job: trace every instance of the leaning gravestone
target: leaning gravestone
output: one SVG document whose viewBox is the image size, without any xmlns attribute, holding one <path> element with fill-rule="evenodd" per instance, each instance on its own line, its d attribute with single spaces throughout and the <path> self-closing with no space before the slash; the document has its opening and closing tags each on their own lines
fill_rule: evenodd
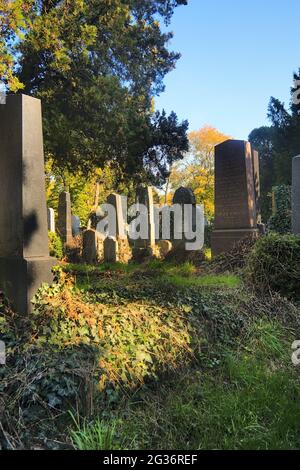
<svg viewBox="0 0 300 470">
<path fill-rule="evenodd" d="M 48 230 L 49 231 L 55 233 L 55 213 L 53 208 L 48 208 L 47 211 Z"/>
<path fill-rule="evenodd" d="M 64 244 L 68 244 L 72 242 L 72 226 L 71 203 L 70 192 L 63 191 L 59 196 L 58 215 L 58 232 Z"/>
<path fill-rule="evenodd" d="M 41 106 L 40 100 L 21 94 L 7 96 L 6 104 L 0 106 L 0 174 L 1 178 L 0 193 L 1 200 L 0 211 L 0 287 L 11 301 L 14 307 L 19 313 L 26 314 L 32 310 L 31 300 L 42 283 L 52 283 L 52 277 L 51 269 L 57 261 L 49 256 L 47 222 L 47 212 L 45 192 L 43 145 Z"/>
<path fill-rule="evenodd" d="M 258 236 L 256 202 L 256 193 L 255 189 L 253 156 L 251 146 L 249 142 L 234 140 L 229 140 L 215 147 L 215 228 L 212 235 L 212 252 L 214 256 L 231 250 L 237 242 L 247 237 L 252 236 Z M 258 178 L 256 177 L 256 184 L 258 184 Z"/>
<path fill-rule="evenodd" d="M 300 156 L 298 156 L 293 159 L 292 180 L 292 230 L 293 234 L 300 234 Z"/>
</svg>

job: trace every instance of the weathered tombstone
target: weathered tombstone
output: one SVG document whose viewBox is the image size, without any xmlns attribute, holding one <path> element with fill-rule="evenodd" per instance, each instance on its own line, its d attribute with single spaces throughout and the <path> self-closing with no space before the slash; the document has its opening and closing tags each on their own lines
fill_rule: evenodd
<svg viewBox="0 0 300 470">
<path fill-rule="evenodd" d="M 127 198 L 114 193 L 109 195 L 107 199 L 107 203 L 113 206 L 115 210 L 115 233 L 107 234 L 112 237 L 112 239 L 116 241 L 116 254 L 115 259 L 112 255 L 113 262 L 116 262 L 116 257 L 119 262 L 123 263 L 127 263 L 132 257 L 132 252 L 131 248 L 129 244 L 128 236 L 127 217 Z M 114 242 L 110 241 L 107 244 L 108 253 L 107 258 L 105 255 L 105 242 L 104 245 L 104 259 L 109 258 L 109 253 L 113 253 L 114 250 L 111 247 Z"/>
<path fill-rule="evenodd" d="M 58 215 L 58 225 L 57 229 L 62 240 L 65 244 L 72 243 L 72 226 L 71 203 L 70 192 L 63 191 L 59 196 Z"/>
<path fill-rule="evenodd" d="M 184 220 L 184 216 L 185 206 L 191 207 L 191 220 L 188 221 L 191 225 L 190 229 L 195 229 L 195 223 L 196 199 L 194 193 L 191 188 L 179 187 L 175 192 L 173 199 L 173 205 L 177 205 L 181 206 L 182 213 L 182 217 L 181 224 L 175 224 L 174 228 L 173 239 L 173 243 L 174 247 L 180 246 L 185 247 L 185 230 L 189 227 L 185 227 Z"/>
<path fill-rule="evenodd" d="M 45 190 L 41 104 L 40 100 L 24 95 L 17 95 L 8 95 L 6 105 L 0 105 L 0 173 L 1 177 L 0 194 L 1 201 L 0 210 L 0 287 L 11 301 L 14 307 L 19 313 L 26 314 L 32 310 L 31 300 L 42 283 L 52 283 L 52 277 L 51 269 L 57 261 L 49 256 L 47 221 L 47 212 Z"/>
<path fill-rule="evenodd" d="M 120 195 L 113 193 L 107 197 L 107 203 L 113 206 L 115 210 L 116 218 L 116 222 L 115 226 L 116 230 L 116 233 L 112 234 L 114 237 L 121 238 L 125 239 L 127 237 L 126 230 L 126 222 L 124 218 L 124 203 Z"/>
<path fill-rule="evenodd" d="M 104 241 L 104 261 L 108 263 L 115 263 L 119 261 L 119 251 L 118 240 L 114 237 L 107 237 Z"/>
<path fill-rule="evenodd" d="M 81 222 L 79 217 L 77 216 L 72 215 L 72 219 L 71 217 L 72 223 L 72 236 L 75 237 L 79 235 L 81 231 Z"/>
<path fill-rule="evenodd" d="M 138 248 L 154 248 L 155 244 L 155 224 L 154 211 L 153 196 L 152 187 L 147 187 L 142 186 L 138 187 L 136 197 L 137 205 L 142 204 L 147 208 L 148 226 L 148 235 L 146 240 L 138 239 L 134 245 Z"/>
<path fill-rule="evenodd" d="M 90 229 L 83 232 L 82 251 L 82 257 L 84 262 L 90 264 L 95 264 L 103 261 L 104 255 L 104 248 L 103 246 L 104 240 L 101 234 L 95 230 Z"/>
<path fill-rule="evenodd" d="M 292 176 L 292 230 L 293 234 L 300 234 L 300 156 L 298 156 L 293 159 Z"/>
<path fill-rule="evenodd" d="M 233 248 L 236 243 L 245 238 L 251 236 L 256 237 L 258 234 L 257 224 L 256 197 L 254 179 L 254 170 L 252 149 L 250 143 L 243 141 L 233 140 L 229 140 L 215 147 L 215 228 L 212 235 L 212 250 L 213 256 L 229 251 Z"/>
<path fill-rule="evenodd" d="M 55 233 L 55 212 L 53 208 L 48 208 L 47 211 L 47 217 L 48 227 L 48 231 Z"/>
</svg>

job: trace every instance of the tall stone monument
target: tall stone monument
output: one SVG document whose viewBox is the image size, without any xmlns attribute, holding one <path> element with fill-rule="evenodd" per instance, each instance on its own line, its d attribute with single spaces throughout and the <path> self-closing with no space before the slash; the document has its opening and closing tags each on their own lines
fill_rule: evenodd
<svg viewBox="0 0 300 470">
<path fill-rule="evenodd" d="M 129 244 L 128 236 L 127 215 L 127 197 L 112 193 L 107 197 L 107 203 L 113 206 L 115 210 L 115 233 L 111 234 L 109 232 L 109 240 L 106 239 L 104 243 L 104 258 L 106 262 L 116 262 L 127 263 L 132 257 L 132 252 L 131 248 Z"/>
<path fill-rule="evenodd" d="M 137 205 L 142 204 L 147 208 L 148 228 L 148 236 L 146 240 L 138 239 L 134 245 L 138 248 L 154 248 L 155 244 L 155 224 L 154 209 L 153 196 L 152 187 L 147 187 L 141 186 L 137 188 L 136 199 Z"/>
<path fill-rule="evenodd" d="M 293 159 L 292 176 L 292 230 L 293 234 L 300 234 L 300 156 L 298 156 Z"/>
<path fill-rule="evenodd" d="M 47 212 L 45 192 L 43 145 L 41 107 L 40 100 L 21 94 L 7 96 L 6 104 L 0 105 L 0 211 L 0 287 L 11 301 L 15 310 L 22 314 L 26 314 L 31 311 L 31 300 L 42 283 L 52 283 L 51 269 L 57 261 L 49 257 L 47 222 Z"/>
<path fill-rule="evenodd" d="M 57 225 L 58 232 L 62 240 L 66 244 L 72 243 L 72 223 L 71 202 L 70 193 L 65 191 L 59 195 L 58 216 L 58 227 Z"/>
<path fill-rule="evenodd" d="M 254 161 L 250 142 L 234 140 L 229 140 L 215 147 L 215 229 L 212 235 L 212 250 L 213 256 L 229 251 L 233 248 L 235 244 L 244 238 L 251 236 L 256 237 L 258 234 L 256 202 L 259 192 L 258 185 L 259 187 L 258 167 Z M 254 173 L 256 173 L 256 183 L 255 180 Z"/>
</svg>

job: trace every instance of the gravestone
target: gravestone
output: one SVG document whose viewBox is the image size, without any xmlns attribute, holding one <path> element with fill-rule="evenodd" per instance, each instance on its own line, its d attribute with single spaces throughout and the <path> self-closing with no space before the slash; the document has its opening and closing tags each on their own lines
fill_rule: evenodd
<svg viewBox="0 0 300 470">
<path fill-rule="evenodd" d="M 55 212 L 53 208 L 48 208 L 47 211 L 47 217 L 48 227 L 48 231 L 55 233 Z"/>
<path fill-rule="evenodd" d="M 135 248 L 148 249 L 154 249 L 155 245 L 155 222 L 154 211 L 153 196 L 152 187 L 147 187 L 141 186 L 137 188 L 136 201 L 137 205 L 142 204 L 147 208 L 148 228 L 148 235 L 146 240 L 138 239 L 135 243 Z"/>
<path fill-rule="evenodd" d="M 6 104 L 0 106 L 0 174 L 1 178 L 0 193 L 1 202 L 0 209 L 0 287 L 8 297 L 16 311 L 22 314 L 28 314 L 32 309 L 31 300 L 42 283 L 52 283 L 52 277 L 51 269 L 57 261 L 49 256 L 44 166 L 41 104 L 40 100 L 24 95 L 7 95 Z"/>
<path fill-rule="evenodd" d="M 191 220 L 189 220 L 189 227 L 185 227 L 188 228 L 195 229 L 195 223 L 196 199 L 193 190 L 189 188 L 181 187 L 175 191 L 173 199 L 173 205 L 180 205 L 182 212 L 182 218 L 180 226 L 175 225 L 174 229 L 173 238 L 173 242 L 174 248 L 181 246 L 184 250 L 186 241 L 185 236 L 185 231 L 184 216 L 185 206 L 191 206 L 192 209 L 191 214 Z"/>
<path fill-rule="evenodd" d="M 115 252 L 119 262 L 123 263 L 127 263 L 132 257 L 132 251 L 129 242 L 128 238 L 127 215 L 127 198 L 114 193 L 109 195 L 107 199 L 107 203 L 113 206 L 115 210 L 115 233 L 107 234 L 116 240 L 117 246 Z M 113 250 L 111 247 L 112 241 L 108 243 L 108 249 L 112 254 Z M 104 245 L 104 259 L 105 257 L 105 243 Z"/>
<path fill-rule="evenodd" d="M 85 263 L 91 264 L 95 264 L 103 261 L 104 255 L 104 245 L 103 247 L 104 240 L 103 236 L 95 230 L 90 229 L 83 232 L 82 251 L 82 258 Z"/>
<path fill-rule="evenodd" d="M 104 241 L 104 261 L 107 263 L 115 263 L 119 261 L 119 251 L 118 240 L 114 237 L 107 237 Z"/>
<path fill-rule="evenodd" d="M 107 197 L 107 203 L 113 206 L 115 210 L 116 216 L 116 222 L 115 226 L 116 230 L 116 233 L 112 234 L 111 235 L 117 238 L 121 238 L 123 239 L 127 238 L 126 227 L 126 221 L 124 217 L 124 201 L 120 195 L 113 193 Z"/>
<path fill-rule="evenodd" d="M 64 244 L 68 244 L 72 242 L 72 226 L 71 203 L 70 192 L 63 191 L 59 196 L 58 215 L 58 232 Z"/>
<path fill-rule="evenodd" d="M 229 251 L 234 247 L 236 243 L 245 238 L 251 236 L 255 237 L 258 236 L 256 202 L 256 195 L 254 178 L 254 168 L 252 148 L 249 142 L 234 140 L 229 140 L 215 147 L 215 228 L 212 235 L 212 250 L 213 256 Z M 256 184 L 258 184 L 258 176 L 256 176 Z M 258 172 L 258 167 L 255 171 Z"/>
<path fill-rule="evenodd" d="M 81 232 L 81 222 L 79 217 L 74 215 L 73 214 L 71 219 L 72 223 L 72 236 L 74 237 L 78 236 Z"/>
<path fill-rule="evenodd" d="M 293 159 L 292 176 L 292 230 L 293 234 L 300 234 L 300 156 L 298 156 Z"/>
</svg>

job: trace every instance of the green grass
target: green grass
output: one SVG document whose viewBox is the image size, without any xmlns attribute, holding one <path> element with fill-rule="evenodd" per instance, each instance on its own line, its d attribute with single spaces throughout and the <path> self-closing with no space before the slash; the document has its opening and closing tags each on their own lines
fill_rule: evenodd
<svg viewBox="0 0 300 470">
<path fill-rule="evenodd" d="M 91 282 L 92 277 L 103 276 L 107 273 L 112 273 L 118 275 L 122 274 L 130 276 L 139 273 L 153 275 L 153 283 L 163 283 L 185 288 L 194 287 L 220 287 L 235 288 L 241 285 L 241 281 L 238 276 L 231 274 L 221 274 L 219 275 L 198 273 L 196 268 L 192 263 L 188 262 L 180 264 L 170 263 L 163 262 L 159 260 L 154 260 L 147 263 L 140 265 L 132 263 L 127 265 L 119 263 L 109 264 L 108 263 L 96 266 L 82 264 L 78 265 L 69 264 L 64 266 L 64 271 L 80 277 L 78 282 L 81 288 L 88 288 Z"/>
<path fill-rule="evenodd" d="M 246 343 L 237 344 L 235 349 L 223 350 L 223 359 L 220 365 L 216 366 L 210 371 L 193 367 L 187 370 L 182 370 L 173 380 L 170 376 L 152 389 L 145 390 L 139 395 L 122 404 L 117 413 L 120 420 L 117 433 L 112 437 L 112 446 L 121 446 L 128 449 L 149 449 L 200 450 L 207 449 L 230 450 L 247 450 L 300 449 L 300 384 L 298 375 L 291 365 L 289 333 L 278 322 L 262 319 L 252 323 Z M 90 428 L 95 434 L 99 425 L 96 421 Z M 107 420 L 106 427 L 111 422 Z M 113 417 L 111 423 L 117 418 Z"/>
<path fill-rule="evenodd" d="M 233 275 L 204 275 L 195 277 L 186 277 L 174 274 L 169 275 L 163 275 L 160 280 L 160 281 L 180 287 L 221 287 L 236 288 L 241 284 L 241 280 L 237 276 Z"/>
<path fill-rule="evenodd" d="M 117 423 L 113 422 L 108 425 L 105 422 L 98 419 L 91 424 L 87 423 L 85 419 L 81 425 L 78 419 L 77 420 L 71 412 L 70 415 L 76 427 L 70 432 L 70 436 L 73 446 L 78 450 L 118 450 L 121 448 L 116 443 L 116 429 Z"/>
</svg>

